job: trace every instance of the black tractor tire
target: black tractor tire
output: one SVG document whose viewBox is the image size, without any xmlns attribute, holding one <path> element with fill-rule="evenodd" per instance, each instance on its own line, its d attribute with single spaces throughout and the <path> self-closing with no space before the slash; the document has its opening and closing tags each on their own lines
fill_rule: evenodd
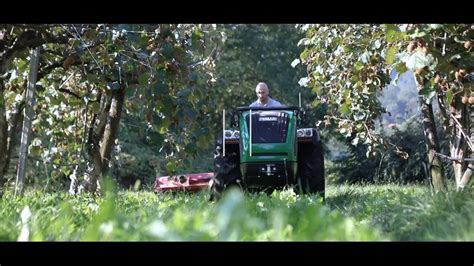
<svg viewBox="0 0 474 266">
<path fill-rule="evenodd" d="M 305 144 L 299 145 L 298 150 L 298 178 L 297 178 L 299 189 L 302 193 L 317 193 L 324 198 L 325 196 L 325 181 L 324 158 L 324 151 L 322 143 L 318 134 L 318 138 L 313 138 L 312 144 Z M 313 134 L 317 134 L 317 130 L 313 129 Z"/>
<path fill-rule="evenodd" d="M 217 141 L 214 154 L 214 175 L 210 183 L 210 196 L 209 200 L 212 201 L 219 200 L 226 189 L 232 186 L 240 187 L 241 182 L 240 161 L 240 156 L 238 150 L 226 149 L 226 153 L 223 157 L 222 134 L 221 132 Z"/>
</svg>

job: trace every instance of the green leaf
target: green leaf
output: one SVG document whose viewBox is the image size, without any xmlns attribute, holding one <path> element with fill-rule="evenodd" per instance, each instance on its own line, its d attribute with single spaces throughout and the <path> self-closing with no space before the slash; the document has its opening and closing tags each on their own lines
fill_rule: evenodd
<svg viewBox="0 0 474 266">
<path fill-rule="evenodd" d="M 369 62 L 370 58 L 370 53 L 367 51 L 365 51 L 359 58 L 359 59 L 362 63 L 367 64 Z"/>
<path fill-rule="evenodd" d="M 343 104 L 339 107 L 339 111 L 342 115 L 347 116 L 350 114 L 350 106 L 349 108 L 348 104 L 345 103 Z"/>
<path fill-rule="evenodd" d="M 301 60 L 304 61 L 308 58 L 309 54 L 309 50 L 307 49 L 305 49 L 300 55 Z"/>
<path fill-rule="evenodd" d="M 68 176 L 71 172 L 71 171 L 68 167 L 64 166 L 63 165 L 60 169 L 60 172 L 64 174 L 66 176 Z"/>
<path fill-rule="evenodd" d="M 472 53 L 471 52 L 469 56 L 466 56 L 468 55 L 462 57 L 459 61 L 459 63 L 458 67 L 461 68 L 472 68 L 470 67 L 474 66 L 474 54 Z"/>
<path fill-rule="evenodd" d="M 92 40 L 97 37 L 97 31 L 93 29 L 87 29 L 85 33 L 84 34 L 84 39 L 87 40 Z"/>
<path fill-rule="evenodd" d="M 452 102 L 454 97 L 454 93 L 453 93 L 452 89 L 448 89 L 450 90 L 446 91 L 446 97 L 447 105 L 450 106 Z"/>
<path fill-rule="evenodd" d="M 148 85 L 148 81 L 150 77 L 150 73 L 148 72 L 146 72 L 139 76 L 138 81 L 139 85 L 144 86 Z"/>
<path fill-rule="evenodd" d="M 180 97 L 184 97 L 183 98 L 188 96 L 192 91 L 190 88 L 183 88 L 185 89 L 181 89 L 178 93 L 178 96 Z"/>
<path fill-rule="evenodd" d="M 198 28 L 197 28 L 193 31 L 192 36 L 192 40 L 193 44 L 202 39 L 204 35 L 204 33 Z"/>
<path fill-rule="evenodd" d="M 191 81 L 195 82 L 197 81 L 199 77 L 196 73 L 193 72 L 189 74 L 188 79 Z"/>
<path fill-rule="evenodd" d="M 98 76 L 95 74 L 87 74 L 86 76 L 86 80 L 92 83 L 95 83 L 99 81 Z"/>
<path fill-rule="evenodd" d="M 354 68 L 358 71 L 359 71 L 364 68 L 364 65 L 359 61 L 358 61 L 354 64 Z"/>
<path fill-rule="evenodd" d="M 164 67 L 160 67 L 162 68 L 157 69 L 157 71 L 155 71 L 155 79 L 161 81 L 165 79 L 167 75 L 165 70 Z"/>
<path fill-rule="evenodd" d="M 186 109 L 184 112 L 185 117 L 189 118 L 190 120 L 194 120 L 196 118 L 197 114 L 197 112 L 192 109 Z"/>
<path fill-rule="evenodd" d="M 407 71 L 408 71 L 407 67 L 406 67 L 405 63 L 399 63 L 395 65 L 395 71 L 396 69 L 397 73 L 402 74 L 406 72 Z"/>
<path fill-rule="evenodd" d="M 149 39 L 147 35 L 143 33 L 141 34 L 140 34 L 137 41 L 142 48 L 145 48 L 147 45 Z"/>
<path fill-rule="evenodd" d="M 163 54 L 168 57 L 171 57 L 173 54 L 174 49 L 172 44 L 170 43 L 165 43 L 163 46 Z"/>
<path fill-rule="evenodd" d="M 312 88 L 312 92 L 313 92 L 317 95 L 319 95 L 321 91 L 321 87 L 317 85 L 316 85 Z"/>
<path fill-rule="evenodd" d="M 160 134 L 164 134 L 168 131 L 168 127 L 166 126 L 162 126 L 161 128 L 160 126 L 159 132 Z M 166 121 L 168 121 L 167 119 Z"/>
<path fill-rule="evenodd" d="M 423 96 L 424 99 L 426 103 L 432 102 L 431 101 L 431 99 L 435 96 L 436 92 L 433 87 L 430 87 L 426 86 L 422 89 L 418 91 L 419 95 Z"/>
<path fill-rule="evenodd" d="M 419 38 L 423 37 L 427 35 L 427 32 L 422 30 L 420 32 L 419 28 L 416 28 L 415 31 L 416 32 L 410 35 L 410 36 L 412 39 Z"/>
<path fill-rule="evenodd" d="M 418 94 L 422 96 L 426 96 L 424 97 L 428 96 L 433 89 L 429 87 L 425 87 L 423 88 L 420 90 L 419 90 Z"/>
<path fill-rule="evenodd" d="M 169 90 L 169 88 L 167 84 L 165 83 L 159 83 L 156 88 L 156 93 L 159 94 L 168 94 Z"/>
<path fill-rule="evenodd" d="M 391 65 L 394 63 L 395 58 L 397 50 L 397 47 L 395 46 L 391 46 L 387 51 L 385 59 L 386 64 Z"/>
<path fill-rule="evenodd" d="M 100 110 L 100 103 L 98 102 L 92 102 L 91 104 L 90 102 L 90 107 L 92 111 L 94 114 L 98 114 Z"/>
<path fill-rule="evenodd" d="M 386 40 L 389 42 L 393 42 L 397 40 L 393 37 L 396 35 L 398 29 L 397 28 L 394 24 L 385 24 Z"/>
<path fill-rule="evenodd" d="M 22 71 L 26 69 L 27 61 L 25 60 L 20 60 L 22 59 L 18 60 L 17 66 L 19 70 L 23 70 Z"/>
<path fill-rule="evenodd" d="M 74 107 L 75 106 L 83 105 L 82 104 L 83 102 L 75 98 L 71 98 L 68 103 L 69 105 Z"/>
<path fill-rule="evenodd" d="M 167 171 L 172 173 L 175 172 L 177 167 L 176 164 L 176 160 L 168 160 L 168 162 L 166 164 L 166 169 L 169 170 Z"/>
<path fill-rule="evenodd" d="M 171 114 L 172 110 L 172 101 L 169 97 L 165 97 L 163 101 L 164 102 L 158 103 L 158 105 L 156 108 L 168 118 L 164 119 L 160 121 L 163 123 L 165 123 L 165 122 L 169 124 L 170 121 L 168 119 L 169 115 Z"/>
<path fill-rule="evenodd" d="M 311 102 L 311 106 L 314 108 L 316 108 L 320 106 L 321 102 L 319 99 L 315 99 Z"/>
</svg>

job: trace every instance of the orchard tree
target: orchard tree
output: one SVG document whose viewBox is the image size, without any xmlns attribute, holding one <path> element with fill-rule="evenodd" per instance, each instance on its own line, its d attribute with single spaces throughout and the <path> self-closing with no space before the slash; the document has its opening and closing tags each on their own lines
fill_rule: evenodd
<svg viewBox="0 0 474 266">
<path fill-rule="evenodd" d="M 96 192 L 101 177 L 108 174 L 113 161 L 113 152 L 123 111 L 130 113 L 145 125 L 148 131 L 155 132 L 153 141 L 165 154 L 167 171 L 173 172 L 179 164 L 176 158 L 185 153 L 196 155 L 196 143 L 207 137 L 203 129 L 208 113 L 197 108 L 208 99 L 207 89 L 214 81 L 211 51 L 221 40 L 212 34 L 217 32 L 213 25 L 166 25 L 6 25 L 2 32 L 14 33 L 8 43 L 12 48 L 20 42 L 26 31 L 38 37 L 39 41 L 19 46 L 16 53 L 11 52 L 2 58 L 2 98 L 0 126 L 2 134 L 0 151 L 11 150 L 12 145 L 5 141 L 6 113 L 11 121 L 19 120 L 14 110 L 21 108 L 26 79 L 27 57 L 26 47 L 41 46 L 43 50 L 38 74 L 36 115 L 33 125 L 33 134 L 30 149 L 32 156 L 39 156 L 45 167 L 45 172 L 52 177 L 66 176 L 72 179 L 70 191 L 74 193 L 82 191 Z M 14 135 L 13 122 L 7 134 Z M 0 162 L 5 165 L 5 155 Z M 52 169 L 46 169 L 48 165 L 52 165 Z"/>
<path fill-rule="evenodd" d="M 347 138 L 351 138 L 353 145 L 368 144 L 367 156 L 372 156 L 377 148 L 390 145 L 374 133 L 375 127 L 375 121 L 384 111 L 377 98 L 381 91 L 390 80 L 389 71 L 385 66 L 383 59 L 386 42 L 384 36 L 384 31 L 380 26 L 374 25 L 305 25 L 300 28 L 306 32 L 306 38 L 300 40 L 299 45 L 306 46 L 300 56 L 301 62 L 307 67 L 307 76 L 300 79 L 300 84 L 311 89 L 317 96 L 312 103 L 312 107 L 326 106 L 326 114 L 321 123 L 326 127 L 331 127 Z M 406 156 L 403 152 L 399 151 L 401 155 Z"/>
<path fill-rule="evenodd" d="M 0 27 L 0 194 L 3 190 L 3 186 L 5 182 L 5 175 L 9 167 L 12 151 L 15 144 L 16 136 L 15 131 L 19 122 L 22 118 L 22 111 L 24 107 L 24 93 L 26 89 L 28 61 L 27 57 L 29 53 L 28 49 L 38 47 L 47 43 L 57 45 L 67 43 L 68 38 L 58 32 L 51 30 L 52 26 L 38 25 L 18 25 L 2 24 Z M 53 65 L 39 70 L 38 79 L 47 72 L 51 71 L 57 65 Z"/>
<path fill-rule="evenodd" d="M 198 109 L 199 103 L 206 99 L 206 87 L 212 79 L 212 60 L 208 57 L 212 50 L 208 48 L 217 43 L 217 39 L 210 39 L 204 31 L 214 31 L 211 25 L 172 25 L 142 26 L 119 25 L 95 30 L 98 34 L 104 33 L 103 41 L 96 37 L 94 41 L 102 41 L 107 49 L 98 50 L 95 57 L 112 58 L 110 65 L 102 64 L 107 74 L 101 82 L 106 85 L 95 89 L 92 94 L 97 96 L 90 126 L 86 135 L 89 159 L 82 184 L 79 188 L 84 187 L 89 191 L 95 191 L 98 177 L 105 175 L 112 164 L 111 155 L 112 147 L 116 139 L 120 116 L 124 105 L 128 112 L 137 114 L 137 118 L 144 120 L 147 130 L 155 132 L 156 139 L 151 139 L 166 156 L 166 169 L 172 174 L 179 165 L 178 158 L 185 158 L 184 154 L 196 154 L 196 143 L 206 137 L 202 124 L 205 113 Z M 99 60 L 96 67 L 100 70 L 101 64 Z M 72 182 L 70 192 L 74 191 Z M 97 61 L 88 60 L 92 64 Z M 78 175 L 74 171 L 73 178 Z"/>
<path fill-rule="evenodd" d="M 472 141 L 472 106 L 474 102 L 474 54 L 472 50 L 472 42 L 474 38 L 474 26 L 462 24 L 407 24 L 403 25 L 390 25 L 386 26 L 387 39 L 390 43 L 392 51 L 397 51 L 397 55 L 393 63 L 399 74 L 408 69 L 413 72 L 419 91 L 426 105 L 430 105 L 433 100 L 437 100 L 443 117 L 443 126 L 449 139 L 450 156 L 437 153 L 428 155 L 430 160 L 445 159 L 451 160 L 457 189 L 462 190 L 468 183 L 472 174 L 473 162 L 471 156 L 474 149 Z"/>
<path fill-rule="evenodd" d="M 435 95 L 445 116 L 445 127 L 450 138 L 451 154 L 458 188 L 464 187 L 471 174 L 467 163 L 464 159 L 472 153 L 472 144 L 470 138 L 469 110 L 470 106 L 461 102 L 469 102 L 471 91 L 467 78 L 472 66 L 472 54 L 471 49 L 472 25 L 305 25 L 301 27 L 307 36 L 299 42 L 306 47 L 300 57 L 303 63 L 307 65 L 308 75 L 301 80 L 318 95 L 313 106 L 326 105 L 328 112 L 323 122 L 325 126 L 331 126 L 345 136 L 352 139 L 352 144 L 356 145 L 360 143 L 368 145 L 367 157 L 378 149 L 392 147 L 403 157 L 408 156 L 397 147 L 374 133 L 375 121 L 384 111 L 377 97 L 390 81 L 390 74 L 393 69 L 400 75 L 407 71 L 413 71 L 418 87 L 432 183 L 437 192 L 445 189 L 444 173 L 439 150 L 438 140 L 431 103 Z"/>
</svg>

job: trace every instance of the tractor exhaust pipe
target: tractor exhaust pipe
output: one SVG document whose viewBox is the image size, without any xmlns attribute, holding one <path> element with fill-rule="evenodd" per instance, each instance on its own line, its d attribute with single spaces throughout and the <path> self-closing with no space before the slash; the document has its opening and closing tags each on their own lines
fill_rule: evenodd
<svg viewBox="0 0 474 266">
<path fill-rule="evenodd" d="M 250 142 L 249 140 L 250 144 L 249 142 L 250 150 L 250 158 L 252 155 L 252 111 L 250 108 L 249 112 L 250 118 L 249 117 L 250 125 Z"/>
</svg>

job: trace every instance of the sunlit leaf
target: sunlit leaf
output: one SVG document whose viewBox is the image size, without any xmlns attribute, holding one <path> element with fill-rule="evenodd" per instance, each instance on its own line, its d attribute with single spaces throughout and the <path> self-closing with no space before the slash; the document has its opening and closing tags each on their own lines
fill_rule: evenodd
<svg viewBox="0 0 474 266">
<path fill-rule="evenodd" d="M 452 89 L 448 90 L 446 92 L 446 97 L 447 105 L 450 106 L 452 102 L 454 97 L 454 93 L 453 93 Z"/>
<path fill-rule="evenodd" d="M 150 73 L 148 72 L 147 72 L 143 73 L 143 74 L 139 76 L 138 81 L 141 86 L 144 86 L 148 84 L 148 81 L 150 77 Z"/>
<path fill-rule="evenodd" d="M 385 59 L 386 64 L 391 65 L 394 63 L 395 58 L 397 50 L 397 47 L 393 46 L 387 50 L 387 51 Z"/>
</svg>

